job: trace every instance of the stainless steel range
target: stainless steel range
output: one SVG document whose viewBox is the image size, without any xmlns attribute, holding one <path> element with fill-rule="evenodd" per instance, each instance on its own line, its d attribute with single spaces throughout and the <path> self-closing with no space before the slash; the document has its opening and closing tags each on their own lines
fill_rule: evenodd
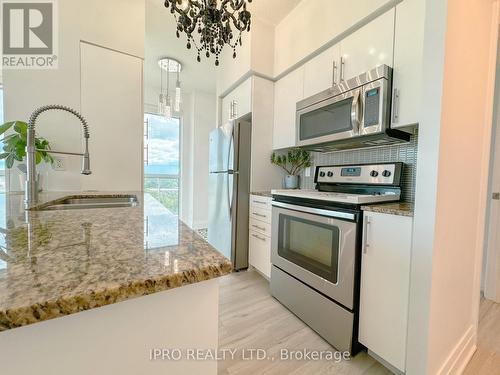
<svg viewBox="0 0 500 375">
<path fill-rule="evenodd" d="M 315 178 L 316 190 L 273 190 L 272 215 L 272 243 L 271 258 L 272 262 L 271 285 L 271 294 L 337 349 L 355 354 L 361 347 L 357 339 L 361 242 L 363 223 L 361 205 L 394 201 L 399 201 L 401 192 L 400 184 L 403 165 L 399 163 L 329 166 L 316 167 Z"/>
</svg>

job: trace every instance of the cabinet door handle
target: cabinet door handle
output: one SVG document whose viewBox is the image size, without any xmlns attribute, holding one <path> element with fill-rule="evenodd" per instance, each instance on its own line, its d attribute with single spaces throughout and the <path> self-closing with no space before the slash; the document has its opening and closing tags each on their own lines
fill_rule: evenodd
<svg viewBox="0 0 500 375">
<path fill-rule="evenodd" d="M 400 97 L 400 93 L 398 89 L 396 87 L 393 91 L 393 123 L 395 123 L 399 122 L 399 109 Z"/>
<path fill-rule="evenodd" d="M 234 119 L 238 117 L 238 113 L 237 106 L 238 102 L 235 100 L 232 101 L 233 106 L 233 110 L 232 119 Z"/>
<path fill-rule="evenodd" d="M 340 62 L 340 82 L 342 82 L 344 81 L 345 61 L 344 57 L 341 57 Z"/>
<path fill-rule="evenodd" d="M 263 201 L 254 200 L 251 202 L 264 205 L 266 205 L 269 203 Z"/>
<path fill-rule="evenodd" d="M 369 226 L 371 223 L 369 218 L 368 215 L 365 219 L 364 223 L 363 236 L 363 253 L 366 254 L 367 252 L 367 248 L 371 246 L 369 245 L 368 240 L 368 230 Z"/>
<path fill-rule="evenodd" d="M 252 234 L 252 236 L 262 241 L 266 241 L 266 238 L 256 235 L 257 234 Z"/>
<path fill-rule="evenodd" d="M 337 70 L 337 64 L 335 60 L 333 60 L 333 65 L 332 82 L 332 86 L 336 86 L 337 84 L 336 80 Z"/>
<path fill-rule="evenodd" d="M 257 225 L 253 225 L 251 226 L 262 231 L 266 231 L 267 230 L 263 227 Z"/>
<path fill-rule="evenodd" d="M 265 218 L 268 216 L 254 212 L 252 214 L 256 216 Z"/>
</svg>

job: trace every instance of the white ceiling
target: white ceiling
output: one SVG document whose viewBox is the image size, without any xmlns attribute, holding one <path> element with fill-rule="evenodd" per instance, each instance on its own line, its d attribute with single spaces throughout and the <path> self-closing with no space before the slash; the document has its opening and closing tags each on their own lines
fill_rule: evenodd
<svg viewBox="0 0 500 375">
<path fill-rule="evenodd" d="M 201 64 L 196 61 L 196 52 L 192 47 L 189 51 L 186 47 L 186 38 L 182 34 L 180 39 L 176 37 L 176 30 L 175 19 L 168 9 L 164 7 L 162 0 L 146 0 L 145 82 L 146 89 L 159 91 L 160 83 L 160 70 L 157 64 L 159 58 L 165 56 L 172 57 L 180 61 L 184 67 L 181 76 L 182 86 L 186 93 L 198 90 L 209 93 L 215 93 L 215 83 L 216 72 L 213 59 L 202 58 Z M 256 17 L 274 25 L 279 23 L 301 0 L 254 0 L 248 6 L 248 10 Z M 175 83 L 175 77 L 171 74 L 171 88 Z M 148 96 L 146 92 L 146 101 Z"/>
</svg>

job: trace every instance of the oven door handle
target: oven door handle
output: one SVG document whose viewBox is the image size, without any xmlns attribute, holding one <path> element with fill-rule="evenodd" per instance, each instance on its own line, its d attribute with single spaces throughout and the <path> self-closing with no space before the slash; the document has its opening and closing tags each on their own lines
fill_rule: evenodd
<svg viewBox="0 0 500 375">
<path fill-rule="evenodd" d="M 349 213 L 338 211 L 322 209 L 315 208 L 304 206 L 300 206 L 281 202 L 273 201 L 271 206 L 278 207 L 293 210 L 295 211 L 307 213 L 334 218 L 348 220 L 352 220 L 354 221 L 356 217 L 354 213 Z"/>
</svg>

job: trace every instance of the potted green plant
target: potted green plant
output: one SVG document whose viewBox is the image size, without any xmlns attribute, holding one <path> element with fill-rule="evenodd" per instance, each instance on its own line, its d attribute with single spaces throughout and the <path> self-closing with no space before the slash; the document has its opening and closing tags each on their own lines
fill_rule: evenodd
<svg viewBox="0 0 500 375">
<path fill-rule="evenodd" d="M 282 154 L 279 154 L 275 152 L 271 155 L 271 163 L 280 167 L 286 172 L 284 180 L 284 187 L 287 189 L 298 189 L 300 184 L 299 176 L 303 169 L 312 166 L 311 154 L 307 151 L 299 148 L 293 148 Z"/>
<path fill-rule="evenodd" d="M 5 135 L 2 140 L 3 144 L 3 151 L 0 155 L 0 160 L 5 160 L 6 167 L 10 169 L 16 164 L 17 169 L 22 172 L 21 176 L 25 179 L 27 169 L 24 163 L 26 156 L 26 150 L 28 123 L 21 121 L 12 121 L 0 125 L 0 136 L 5 134 L 10 129 L 14 130 L 11 134 Z M 44 138 L 36 137 L 35 142 L 36 154 L 35 152 L 36 164 L 40 164 L 42 161 L 53 165 L 54 161 L 51 155 L 47 152 L 50 148 L 49 142 Z M 25 186 L 22 182 L 20 186 Z"/>
</svg>

